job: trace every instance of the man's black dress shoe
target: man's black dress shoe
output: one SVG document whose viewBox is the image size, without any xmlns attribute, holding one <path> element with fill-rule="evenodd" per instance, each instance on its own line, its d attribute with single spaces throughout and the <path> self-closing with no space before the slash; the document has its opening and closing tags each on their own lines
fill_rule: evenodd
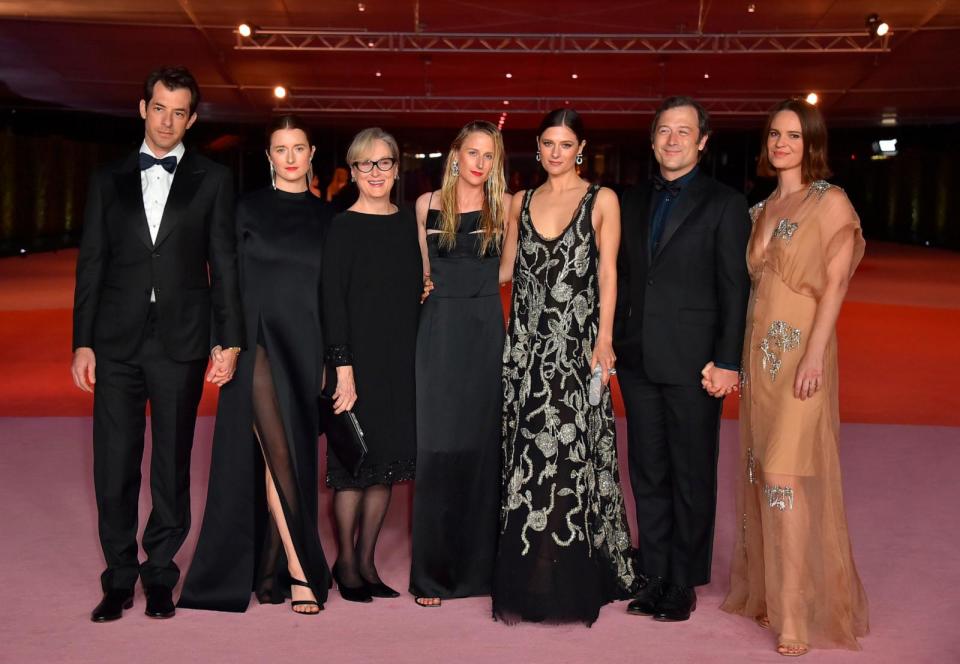
<svg viewBox="0 0 960 664">
<path fill-rule="evenodd" d="M 696 594 L 693 587 L 681 586 L 670 584 L 663 596 L 653 616 L 656 621 L 666 622 L 685 621 L 689 619 L 691 614 L 696 609 Z"/>
<path fill-rule="evenodd" d="M 629 603 L 627 612 L 631 614 L 648 616 L 653 615 L 657 612 L 657 608 L 667 585 L 663 577 L 650 577 L 645 585 L 637 594 L 634 600 Z"/>
<path fill-rule="evenodd" d="M 145 615 L 150 617 L 163 619 L 175 616 L 175 606 L 172 599 L 172 593 L 171 589 L 164 586 L 154 585 L 145 587 L 146 604 Z"/>
<path fill-rule="evenodd" d="M 105 592 L 101 601 L 91 613 L 91 620 L 94 622 L 106 622 L 116 620 L 122 617 L 124 609 L 130 609 L 133 605 L 133 590 L 125 590 L 113 589 Z"/>
</svg>

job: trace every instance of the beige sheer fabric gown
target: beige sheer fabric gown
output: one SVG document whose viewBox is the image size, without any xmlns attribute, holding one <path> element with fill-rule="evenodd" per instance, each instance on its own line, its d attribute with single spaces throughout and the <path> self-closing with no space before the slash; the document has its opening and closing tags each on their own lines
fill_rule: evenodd
<svg viewBox="0 0 960 664">
<path fill-rule="evenodd" d="M 793 396 L 795 375 L 813 325 L 818 302 L 826 285 L 826 267 L 839 250 L 853 242 L 852 274 L 865 250 L 858 217 L 843 190 L 817 180 L 776 225 L 768 244 L 760 234 L 764 202 L 750 209 L 754 227 L 746 255 L 753 285 L 744 346 L 740 429 L 742 477 L 737 486 L 737 513 L 741 521 L 731 571 L 731 589 L 722 609 L 750 617 L 767 616 L 781 643 L 803 643 L 815 648 L 859 648 L 857 638 L 868 633 L 868 603 L 853 561 L 843 503 L 838 445 L 839 424 L 837 347 L 835 331 L 831 336 L 825 355 L 822 389 L 804 402 Z"/>
</svg>

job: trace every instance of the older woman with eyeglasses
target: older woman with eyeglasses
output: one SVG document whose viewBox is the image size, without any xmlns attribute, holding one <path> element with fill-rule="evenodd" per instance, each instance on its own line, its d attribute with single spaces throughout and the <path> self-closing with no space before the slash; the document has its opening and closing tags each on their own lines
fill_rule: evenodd
<svg viewBox="0 0 960 664">
<path fill-rule="evenodd" d="M 338 557 L 332 571 L 344 600 L 370 602 L 372 597 L 399 597 L 398 593 L 381 581 L 374 558 L 376 544 L 389 503 L 393 484 L 414 477 L 416 449 L 414 364 L 420 300 L 424 277 L 416 223 L 413 213 L 392 203 L 389 195 L 398 176 L 398 147 L 394 138 L 379 128 L 361 130 L 348 149 L 347 160 L 360 195 L 350 208 L 334 218 L 324 251 L 323 300 L 328 362 L 336 367 L 335 412 L 353 411 L 363 429 L 368 452 L 356 476 L 328 451 L 327 485 L 334 489 L 334 512 L 338 535 Z"/>
</svg>

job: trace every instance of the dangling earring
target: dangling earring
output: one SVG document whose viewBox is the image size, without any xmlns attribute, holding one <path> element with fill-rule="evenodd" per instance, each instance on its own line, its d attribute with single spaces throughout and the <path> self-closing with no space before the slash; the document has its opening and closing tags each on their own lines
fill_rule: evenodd
<svg viewBox="0 0 960 664">
<path fill-rule="evenodd" d="M 269 164 L 270 175 L 271 185 L 274 190 L 277 188 L 276 183 L 276 172 L 272 160 Z"/>
<path fill-rule="evenodd" d="M 312 182 L 313 178 L 313 174 L 312 163 L 310 164 L 306 178 L 306 183 L 307 189 L 309 192 Z"/>
<path fill-rule="evenodd" d="M 576 164 L 578 165 L 582 165 L 583 161 L 583 157 L 582 153 L 578 153 L 578 154 L 576 158 Z"/>
<path fill-rule="evenodd" d="M 460 173 L 459 165 L 457 160 L 453 160 L 451 168 L 451 173 L 453 177 L 458 177 Z"/>
<path fill-rule="evenodd" d="M 537 150 L 535 158 L 537 162 L 540 162 L 541 160 L 541 155 L 539 150 Z"/>
</svg>

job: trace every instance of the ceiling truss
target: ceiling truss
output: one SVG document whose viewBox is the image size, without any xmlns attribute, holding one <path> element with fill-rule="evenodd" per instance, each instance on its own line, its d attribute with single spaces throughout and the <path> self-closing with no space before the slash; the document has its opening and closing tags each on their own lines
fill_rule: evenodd
<svg viewBox="0 0 960 664">
<path fill-rule="evenodd" d="M 877 38 L 865 30 L 838 32 L 787 32 L 710 34 L 539 34 L 354 32 L 302 29 L 255 29 L 247 38 L 236 31 L 236 50 L 284 51 L 450 53 L 651 54 L 814 53 L 882 53 L 890 51 L 891 33 Z"/>
<path fill-rule="evenodd" d="M 311 95 L 307 94 L 289 94 L 275 109 L 279 112 L 298 113 L 334 113 L 338 114 L 389 113 L 445 114 L 458 113 L 481 115 L 502 113 L 543 114 L 553 109 L 565 106 L 575 107 L 580 113 L 618 115 L 653 114 L 663 100 L 656 97 L 588 97 L 566 98 L 534 97 L 449 97 Z M 780 98 L 726 98 L 697 98 L 712 115 L 732 117 L 739 116 L 765 116 Z"/>
</svg>

